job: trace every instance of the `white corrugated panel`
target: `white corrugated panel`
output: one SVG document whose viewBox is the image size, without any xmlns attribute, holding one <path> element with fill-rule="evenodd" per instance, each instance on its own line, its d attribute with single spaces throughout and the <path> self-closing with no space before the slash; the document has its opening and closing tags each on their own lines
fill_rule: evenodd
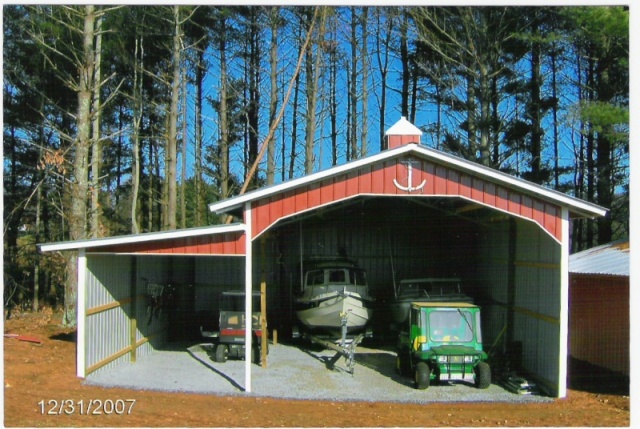
<svg viewBox="0 0 640 429">
<path fill-rule="evenodd" d="M 592 274 L 629 276 L 629 240 L 623 240 L 610 243 L 570 255 L 569 262 L 569 270 L 571 273 Z"/>
</svg>

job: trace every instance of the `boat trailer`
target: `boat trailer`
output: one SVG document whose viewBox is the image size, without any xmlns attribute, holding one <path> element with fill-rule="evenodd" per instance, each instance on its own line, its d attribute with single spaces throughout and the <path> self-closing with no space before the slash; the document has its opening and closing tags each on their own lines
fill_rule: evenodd
<svg viewBox="0 0 640 429">
<path fill-rule="evenodd" d="M 336 354 L 329 360 L 328 365 L 330 369 L 338 368 L 339 369 L 344 369 L 336 366 L 336 362 L 342 357 L 345 357 L 346 371 L 353 376 L 355 368 L 355 355 L 357 346 L 361 343 L 367 334 L 366 332 L 361 333 L 353 338 L 347 338 L 347 322 L 348 314 L 344 312 L 341 316 L 341 338 L 338 340 L 330 340 L 318 336 L 305 333 L 303 337 L 315 344 L 319 344 L 329 349 L 336 351 Z"/>
</svg>

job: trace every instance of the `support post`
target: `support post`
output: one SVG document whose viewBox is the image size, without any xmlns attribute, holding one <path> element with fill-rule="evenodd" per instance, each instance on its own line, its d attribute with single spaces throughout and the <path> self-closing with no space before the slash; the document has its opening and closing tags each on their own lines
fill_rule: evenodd
<svg viewBox="0 0 640 429">
<path fill-rule="evenodd" d="M 561 216 L 562 216 L 561 225 L 562 230 L 561 235 L 560 276 L 560 311 L 559 318 L 560 322 L 559 345 L 559 357 L 558 386 L 557 397 L 562 398 L 566 397 L 567 393 L 568 359 L 568 344 L 569 338 L 568 334 L 569 326 L 569 232 L 569 211 L 567 207 L 562 207 Z"/>
<path fill-rule="evenodd" d="M 268 335 L 267 320 L 266 290 L 265 255 L 265 249 L 266 239 L 265 234 L 262 234 L 261 239 L 261 286 L 260 284 L 261 292 L 261 314 L 260 318 L 261 332 L 261 364 L 262 368 L 267 368 Z"/>
<path fill-rule="evenodd" d="M 244 217 L 245 227 L 245 391 L 251 393 L 251 370 L 252 336 L 251 324 L 252 318 L 252 254 L 252 215 L 251 202 L 245 203 Z"/>
<path fill-rule="evenodd" d="M 131 259 L 130 292 L 130 296 L 133 298 L 129 305 L 131 309 L 130 322 L 130 342 L 131 350 L 130 359 L 131 363 L 135 363 L 137 360 L 137 313 L 138 299 L 136 298 L 138 294 L 137 289 L 137 256 L 133 255 Z"/>
<path fill-rule="evenodd" d="M 77 344 L 77 356 L 76 360 L 77 370 L 77 377 L 85 378 L 86 374 L 85 362 L 86 344 L 86 290 L 87 268 L 86 248 L 79 249 L 77 268 L 78 270 L 77 289 L 77 303 L 76 307 L 77 315 L 77 324 L 76 328 Z"/>
</svg>

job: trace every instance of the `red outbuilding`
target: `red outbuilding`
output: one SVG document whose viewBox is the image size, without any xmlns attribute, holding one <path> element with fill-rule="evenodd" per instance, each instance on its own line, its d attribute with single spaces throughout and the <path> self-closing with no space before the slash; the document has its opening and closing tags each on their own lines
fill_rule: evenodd
<svg viewBox="0 0 640 429">
<path fill-rule="evenodd" d="M 130 361 L 167 343 L 196 334 L 198 323 L 216 313 L 218 292 L 230 289 L 253 290 L 266 283 L 268 328 L 286 335 L 292 324 L 292 299 L 300 289 L 302 260 L 314 256 L 348 255 L 367 271 L 370 289 L 379 304 L 373 330 L 385 331 L 384 303 L 393 296 L 393 282 L 401 278 L 458 276 L 466 292 L 483 305 L 483 343 L 499 347 L 518 343 L 522 367 L 558 397 L 566 396 L 569 292 L 569 225 L 572 218 L 604 216 L 607 209 L 419 144 L 422 132 L 404 118 L 387 130 L 385 151 L 338 166 L 209 205 L 211 212 L 233 216 L 234 221 L 227 225 L 72 242 L 40 245 L 42 251 L 78 250 L 78 377 Z M 173 284 L 184 311 L 180 323 L 169 326 L 161 317 L 145 321 L 149 284 Z M 247 358 L 245 389 L 251 392 L 251 367 Z"/>
</svg>

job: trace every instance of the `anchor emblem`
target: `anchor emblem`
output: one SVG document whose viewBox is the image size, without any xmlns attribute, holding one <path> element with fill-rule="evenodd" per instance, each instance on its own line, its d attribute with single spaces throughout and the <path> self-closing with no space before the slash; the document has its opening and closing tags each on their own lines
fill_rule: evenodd
<svg viewBox="0 0 640 429">
<path fill-rule="evenodd" d="M 421 182 L 418 186 L 413 186 L 413 176 L 412 172 L 413 168 L 413 164 L 417 163 L 417 161 L 412 159 L 407 160 L 400 163 L 407 165 L 408 182 L 408 186 L 402 186 L 395 178 L 393 181 L 396 187 L 401 190 L 411 193 L 413 191 L 420 190 L 424 187 L 426 183 L 426 179 Z"/>
</svg>

